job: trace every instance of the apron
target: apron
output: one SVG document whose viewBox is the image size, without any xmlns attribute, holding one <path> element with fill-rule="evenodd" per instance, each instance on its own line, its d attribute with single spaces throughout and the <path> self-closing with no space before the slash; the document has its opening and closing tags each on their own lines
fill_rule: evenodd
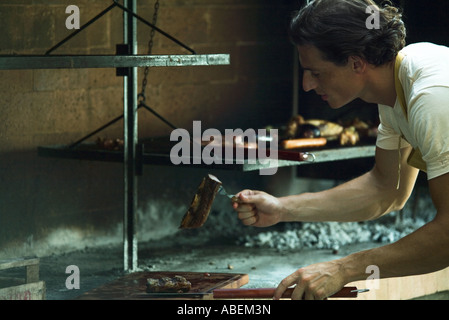
<svg viewBox="0 0 449 320">
<path fill-rule="evenodd" d="M 408 114 L 406 101 L 404 91 L 401 83 L 399 79 L 399 69 L 402 62 L 404 58 L 404 54 L 399 52 L 396 59 L 395 68 L 395 87 L 397 95 L 399 101 L 406 118 L 408 118 Z M 410 155 L 407 161 L 408 164 L 425 172 L 427 169 L 426 163 L 423 161 L 421 152 L 420 152 L 419 148 L 415 148 Z M 401 133 L 403 139 L 405 139 Z"/>
<path fill-rule="evenodd" d="M 401 83 L 399 79 L 399 70 L 402 62 L 405 57 L 403 53 L 399 52 L 396 58 L 395 65 L 395 88 L 397 96 L 403 111 L 407 120 L 408 114 L 406 101 L 404 91 Z M 426 172 L 427 168 L 425 161 L 423 161 L 421 152 L 420 152 L 419 148 L 415 148 L 408 157 L 407 162 L 409 165 L 425 172 Z M 402 157 L 400 149 L 401 143 L 401 139 L 407 140 L 401 132 L 401 137 L 399 138 L 398 151 L 399 156 L 398 177 L 397 190 L 400 186 L 400 178 Z"/>
</svg>

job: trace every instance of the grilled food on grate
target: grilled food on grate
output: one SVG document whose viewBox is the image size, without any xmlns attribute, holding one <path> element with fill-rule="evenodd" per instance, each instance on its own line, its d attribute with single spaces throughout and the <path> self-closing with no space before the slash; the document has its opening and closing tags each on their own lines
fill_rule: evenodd
<svg viewBox="0 0 449 320">
<path fill-rule="evenodd" d="M 191 288 L 191 283 L 185 278 L 176 274 L 174 277 L 163 277 L 155 279 L 156 278 L 147 278 L 147 293 L 183 293 L 188 292 Z"/>
</svg>

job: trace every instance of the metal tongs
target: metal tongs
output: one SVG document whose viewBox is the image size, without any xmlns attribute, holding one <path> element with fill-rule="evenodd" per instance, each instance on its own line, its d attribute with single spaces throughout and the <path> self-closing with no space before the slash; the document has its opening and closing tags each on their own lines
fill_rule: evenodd
<svg viewBox="0 0 449 320">
<path fill-rule="evenodd" d="M 226 190 L 224 189 L 223 185 L 220 185 L 219 189 L 218 190 L 218 194 L 228 197 L 230 199 L 234 202 L 239 202 L 239 198 L 237 196 L 228 194 Z"/>
</svg>

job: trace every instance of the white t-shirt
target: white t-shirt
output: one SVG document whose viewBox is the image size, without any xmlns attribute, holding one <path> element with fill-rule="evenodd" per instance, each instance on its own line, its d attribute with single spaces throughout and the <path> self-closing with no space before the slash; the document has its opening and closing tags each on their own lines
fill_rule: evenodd
<svg viewBox="0 0 449 320">
<path fill-rule="evenodd" d="M 394 150 L 398 148 L 399 140 L 402 134 L 406 141 L 401 140 L 401 148 L 411 146 L 420 150 L 427 167 L 427 175 L 429 180 L 449 172 L 449 48 L 429 43 L 416 43 L 408 46 L 401 51 L 405 56 L 399 70 L 399 79 L 402 84 L 408 109 L 408 120 L 406 117 L 398 99 L 393 108 L 383 105 L 379 105 L 380 126 L 378 130 L 377 147 L 388 150 Z"/>
</svg>

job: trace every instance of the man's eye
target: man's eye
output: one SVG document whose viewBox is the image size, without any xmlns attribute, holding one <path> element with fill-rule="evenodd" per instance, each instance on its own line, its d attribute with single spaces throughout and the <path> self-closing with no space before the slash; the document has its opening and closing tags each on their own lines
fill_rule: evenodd
<svg viewBox="0 0 449 320">
<path fill-rule="evenodd" d="M 314 78 L 318 78 L 320 74 L 315 72 L 313 72 L 311 73 Z"/>
</svg>

